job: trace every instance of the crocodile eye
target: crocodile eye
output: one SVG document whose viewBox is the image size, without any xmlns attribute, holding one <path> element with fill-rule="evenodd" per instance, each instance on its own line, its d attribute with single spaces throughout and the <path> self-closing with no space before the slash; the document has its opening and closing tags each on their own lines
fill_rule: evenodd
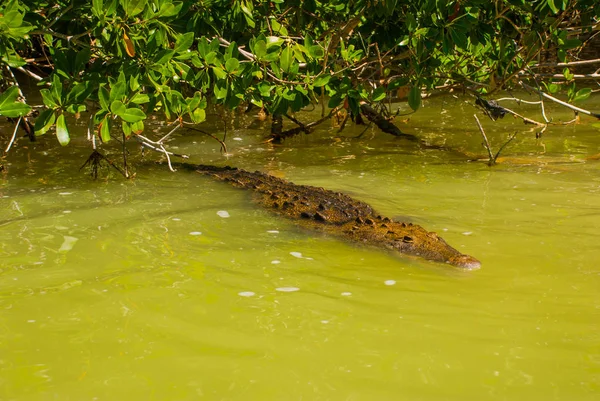
<svg viewBox="0 0 600 401">
<path fill-rule="evenodd" d="M 413 238 L 409 236 L 404 236 L 402 239 L 403 242 L 408 243 L 413 242 Z"/>
</svg>

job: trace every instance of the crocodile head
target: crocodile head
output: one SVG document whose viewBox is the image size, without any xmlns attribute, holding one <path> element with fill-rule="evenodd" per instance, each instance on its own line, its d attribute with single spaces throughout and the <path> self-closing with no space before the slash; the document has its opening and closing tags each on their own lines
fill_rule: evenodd
<svg viewBox="0 0 600 401">
<path fill-rule="evenodd" d="M 471 270 L 481 268 L 481 262 L 472 256 L 464 254 L 452 247 L 442 238 L 433 232 L 429 232 L 417 225 L 406 225 L 403 223 L 393 223 L 393 225 L 406 230 L 401 236 L 395 236 L 391 242 L 388 242 L 389 247 L 402 253 L 418 256 L 431 260 L 449 264 L 461 268 Z"/>
<path fill-rule="evenodd" d="M 358 242 L 367 243 L 376 246 L 385 247 L 395 252 L 421 257 L 433 261 L 445 263 L 465 269 L 478 269 L 481 265 L 480 261 L 471 256 L 463 254 L 448 244 L 434 232 L 429 232 L 418 225 L 407 223 L 392 221 L 386 218 L 378 218 L 358 219 L 347 234 Z"/>
</svg>

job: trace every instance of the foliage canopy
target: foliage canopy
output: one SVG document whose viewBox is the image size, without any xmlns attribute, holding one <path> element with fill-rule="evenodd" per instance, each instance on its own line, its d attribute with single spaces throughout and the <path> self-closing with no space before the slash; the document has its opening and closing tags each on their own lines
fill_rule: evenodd
<svg viewBox="0 0 600 401">
<path fill-rule="evenodd" d="M 27 76 L 38 81 L 43 107 L 34 122 L 35 136 L 53 131 L 61 145 L 69 144 L 70 135 L 65 116 L 87 113 L 91 135 L 105 142 L 120 130 L 125 137 L 142 134 L 148 115 L 162 112 L 167 120 L 198 125 L 205 120 L 208 101 L 231 109 L 250 103 L 275 115 L 284 115 L 314 104 L 329 108 L 346 107 L 354 116 L 360 112 L 360 103 L 380 104 L 402 88 L 407 88 L 410 108 L 420 107 L 422 91 L 457 88 L 482 94 L 516 86 L 523 81 L 552 93 L 560 89 L 557 79 L 568 89 L 569 102 L 587 97 L 592 90 L 576 87 L 576 73 L 558 63 L 579 60 L 589 41 L 599 33 L 600 3 L 595 0 L 418 0 L 269 0 L 203 0 L 199 1 L 153 0 L 10 0 L 0 5 L 0 116 L 25 119 L 34 107 L 19 89 L 18 81 Z M 552 60 L 555 65 L 542 69 L 544 60 Z"/>
</svg>

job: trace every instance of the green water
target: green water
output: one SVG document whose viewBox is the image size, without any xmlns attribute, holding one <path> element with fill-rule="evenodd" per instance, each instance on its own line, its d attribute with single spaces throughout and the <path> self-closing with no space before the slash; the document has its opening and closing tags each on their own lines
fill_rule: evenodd
<svg viewBox="0 0 600 401">
<path fill-rule="evenodd" d="M 407 219 L 443 236 L 451 245 L 483 261 L 481 270 L 465 271 L 421 260 L 403 258 L 310 232 L 252 205 L 246 192 L 189 172 L 170 173 L 165 167 L 140 161 L 135 146 L 130 147 L 138 176 L 128 182 L 113 174 L 96 182 L 78 170 L 90 151 L 82 140 L 60 150 L 50 136 L 32 144 L 20 141 L 8 157 L 9 168 L 0 178 L 0 400 L 599 400 L 600 392 L 600 162 L 584 159 L 600 152 L 599 132 L 587 118 L 579 126 L 551 127 L 539 141 L 517 121 L 482 121 L 495 148 L 517 129 L 520 133 L 504 152 L 513 158 L 491 169 L 483 162 L 471 161 L 460 152 L 485 155 L 472 116 L 474 109 L 460 100 L 432 100 L 401 129 L 457 151 L 426 148 L 370 130 L 360 138 L 361 126 L 339 133 L 327 126 L 309 136 L 295 138 L 278 148 L 262 143 L 265 128 L 245 117 L 228 130 L 229 157 L 222 156 L 212 139 L 177 132 L 169 146 L 194 155 L 193 161 L 258 169 L 301 183 L 342 191 L 367 202 L 388 217 Z M 204 127 L 218 134 L 219 121 Z"/>
</svg>

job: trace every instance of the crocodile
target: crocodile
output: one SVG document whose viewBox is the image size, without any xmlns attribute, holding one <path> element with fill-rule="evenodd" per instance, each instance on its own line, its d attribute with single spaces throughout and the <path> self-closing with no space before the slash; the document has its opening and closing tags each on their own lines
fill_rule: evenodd
<svg viewBox="0 0 600 401">
<path fill-rule="evenodd" d="M 379 215 L 366 203 L 352 198 L 345 194 L 318 187 L 296 184 L 258 171 L 252 172 L 228 166 L 223 167 L 182 163 L 184 167 L 229 183 L 236 187 L 253 190 L 255 202 L 278 215 L 298 221 L 303 226 L 315 229 L 359 243 L 448 264 L 467 269 L 477 269 L 482 265 L 476 258 L 462 253 L 449 245 L 434 232 L 429 232 L 420 226 L 409 222 L 399 222 Z"/>
</svg>

